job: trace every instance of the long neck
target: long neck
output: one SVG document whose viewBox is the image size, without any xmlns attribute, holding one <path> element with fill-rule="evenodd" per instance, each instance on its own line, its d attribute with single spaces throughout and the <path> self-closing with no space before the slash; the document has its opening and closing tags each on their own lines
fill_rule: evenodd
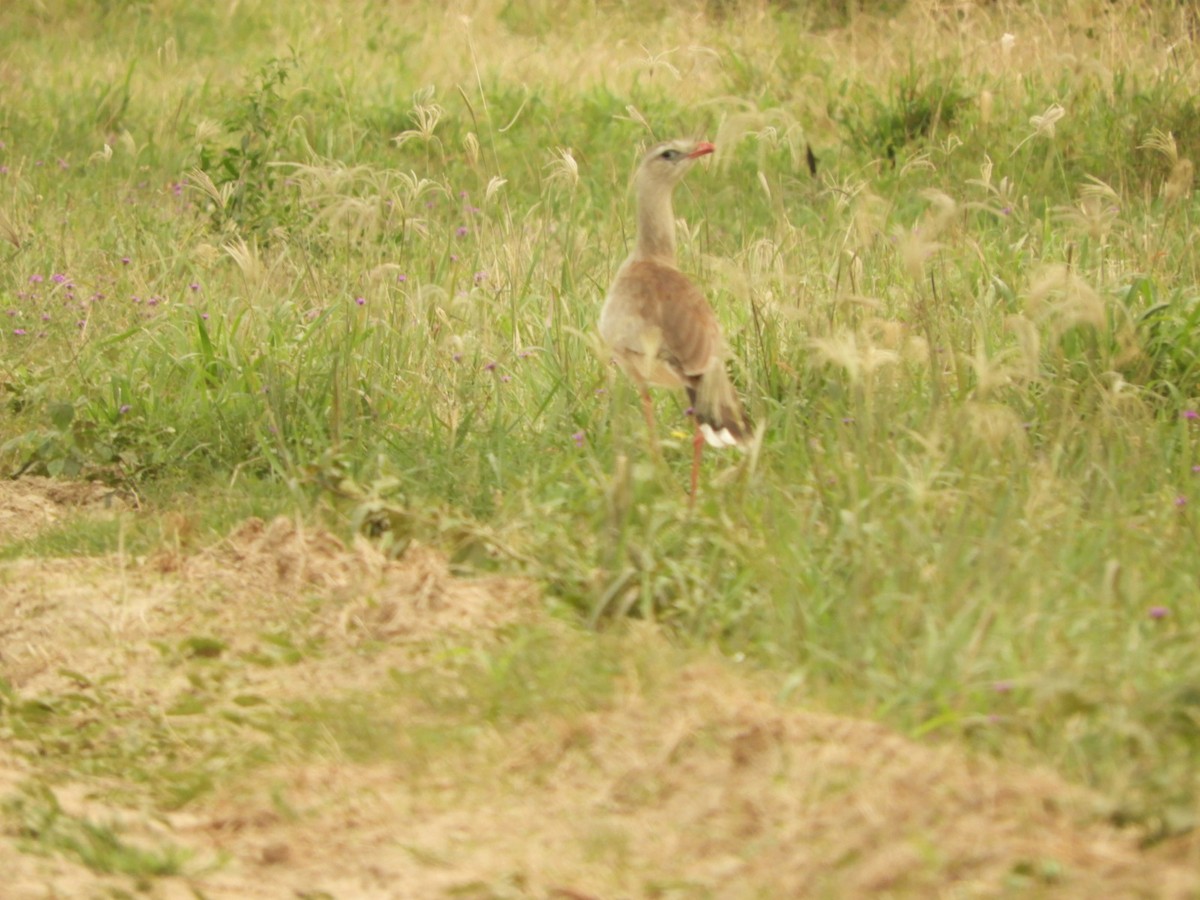
<svg viewBox="0 0 1200 900">
<path fill-rule="evenodd" d="M 650 183 L 640 186 L 637 198 L 637 234 L 634 256 L 640 259 L 653 259 L 675 264 L 675 227 L 672 200 L 672 186 Z"/>
</svg>

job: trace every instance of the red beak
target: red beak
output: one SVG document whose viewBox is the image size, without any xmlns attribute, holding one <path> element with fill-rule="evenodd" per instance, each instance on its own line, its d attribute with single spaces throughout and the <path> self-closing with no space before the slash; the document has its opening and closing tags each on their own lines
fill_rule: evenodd
<svg viewBox="0 0 1200 900">
<path fill-rule="evenodd" d="M 687 154 L 687 158 L 695 158 L 714 153 L 716 149 L 712 143 L 706 142 L 700 142 L 691 153 Z"/>
</svg>

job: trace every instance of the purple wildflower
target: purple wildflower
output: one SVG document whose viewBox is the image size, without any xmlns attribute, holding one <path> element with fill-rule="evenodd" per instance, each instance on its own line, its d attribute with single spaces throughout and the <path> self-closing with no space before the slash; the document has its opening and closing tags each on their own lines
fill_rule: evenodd
<svg viewBox="0 0 1200 900">
<path fill-rule="evenodd" d="M 131 260 L 128 256 L 124 256 L 120 258 L 120 262 L 124 265 L 130 265 Z"/>
<path fill-rule="evenodd" d="M 361 296 L 357 296 L 355 300 L 356 305 L 361 306 L 365 305 L 365 298 Z"/>
<path fill-rule="evenodd" d="M 1151 619 L 1157 620 L 1161 620 L 1169 615 L 1169 611 L 1167 607 L 1159 605 L 1154 605 L 1148 610 L 1148 614 Z"/>
<path fill-rule="evenodd" d="M 1187 498 L 1183 495 L 1178 495 L 1175 499 L 1174 503 L 1177 508 L 1184 508 L 1187 504 Z"/>
<path fill-rule="evenodd" d="M 30 283 L 36 284 L 44 282 L 44 277 L 40 274 L 33 274 L 28 279 Z"/>
<path fill-rule="evenodd" d="M 198 292 L 202 286 L 197 282 L 193 282 L 189 284 L 190 291 L 194 292 Z"/>
<path fill-rule="evenodd" d="M 397 277 L 397 283 L 405 283 L 407 280 L 407 276 L 404 274 L 399 274 Z"/>
<path fill-rule="evenodd" d="M 1192 409 L 1187 409 L 1182 412 L 1182 418 L 1189 420 L 1193 420 L 1200 419 L 1200 413 Z"/>
<path fill-rule="evenodd" d="M 577 447 L 582 447 L 585 439 L 585 432 L 581 431 L 576 431 L 571 437 Z"/>
<path fill-rule="evenodd" d="M 124 415 L 128 413 L 132 408 L 130 404 L 122 404 L 118 410 L 118 415 Z"/>
<path fill-rule="evenodd" d="M 18 336 L 23 336 L 27 333 L 25 329 L 21 328 L 13 329 L 13 335 Z"/>
<path fill-rule="evenodd" d="M 468 233 L 469 229 L 464 225 L 457 227 L 455 232 L 456 236 L 460 238 L 465 237 Z"/>
</svg>

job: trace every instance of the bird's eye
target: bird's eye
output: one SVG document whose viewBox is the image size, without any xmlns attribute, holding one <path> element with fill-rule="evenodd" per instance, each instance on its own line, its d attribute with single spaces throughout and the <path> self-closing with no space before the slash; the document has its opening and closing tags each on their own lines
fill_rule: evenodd
<svg viewBox="0 0 1200 900">
<path fill-rule="evenodd" d="M 679 151 L 672 149 L 667 149 L 662 152 L 661 157 L 662 159 L 670 161 L 679 157 Z"/>
</svg>

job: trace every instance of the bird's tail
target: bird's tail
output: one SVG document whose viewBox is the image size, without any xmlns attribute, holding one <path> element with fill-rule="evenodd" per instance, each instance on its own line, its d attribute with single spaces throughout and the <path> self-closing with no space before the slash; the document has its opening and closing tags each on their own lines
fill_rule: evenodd
<svg viewBox="0 0 1200 900">
<path fill-rule="evenodd" d="M 716 364 L 698 378 L 687 390 L 697 422 L 705 439 L 710 446 L 721 448 L 732 446 L 744 446 L 750 437 L 752 426 L 722 364 Z"/>
</svg>

